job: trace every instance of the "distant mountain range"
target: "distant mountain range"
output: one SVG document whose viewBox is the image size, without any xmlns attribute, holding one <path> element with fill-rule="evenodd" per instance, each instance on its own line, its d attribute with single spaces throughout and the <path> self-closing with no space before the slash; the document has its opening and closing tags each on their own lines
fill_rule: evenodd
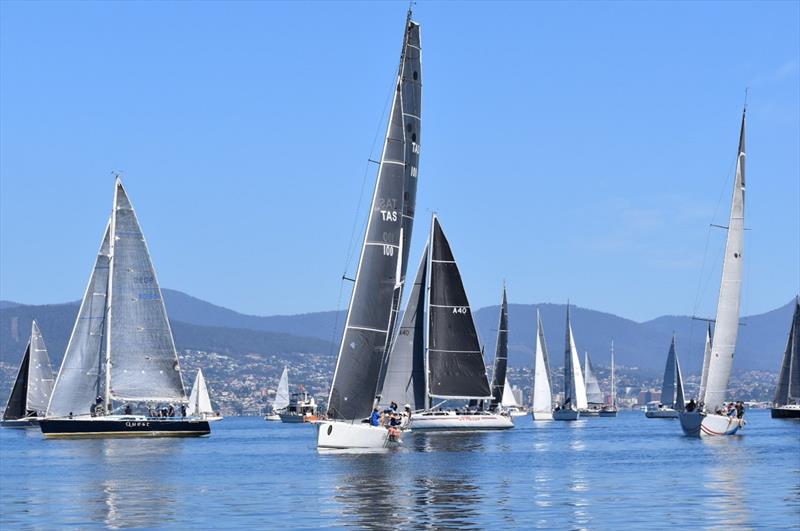
<svg viewBox="0 0 800 531">
<path fill-rule="evenodd" d="M 165 289 L 164 296 L 178 349 L 206 350 L 237 356 L 250 353 L 267 354 L 315 353 L 335 355 L 346 313 L 332 311 L 293 315 L 260 316 L 246 315 L 207 302 L 178 291 Z M 603 312 L 572 306 L 573 328 L 580 351 L 588 350 L 595 365 L 608 365 L 610 341 L 614 339 L 617 363 L 655 373 L 662 370 L 673 331 L 677 334 L 678 353 L 684 373 L 699 373 L 702 355 L 706 323 L 683 316 L 665 316 L 641 323 Z M 28 338 L 31 319 L 37 318 L 54 364 L 59 362 L 65 348 L 78 308 L 78 302 L 48 305 L 27 305 L 0 300 L 0 361 L 17 363 Z M 739 338 L 735 368 L 776 372 L 785 346 L 792 309 L 791 302 L 770 312 L 744 318 Z M 537 306 L 541 313 L 553 367 L 561 366 L 563 362 L 566 305 L 544 303 L 540 304 L 511 304 L 508 311 L 510 320 L 509 357 L 512 366 L 532 365 L 536 315 Z M 475 317 L 489 362 L 493 358 L 499 307 L 491 306 L 475 311 Z"/>
</svg>

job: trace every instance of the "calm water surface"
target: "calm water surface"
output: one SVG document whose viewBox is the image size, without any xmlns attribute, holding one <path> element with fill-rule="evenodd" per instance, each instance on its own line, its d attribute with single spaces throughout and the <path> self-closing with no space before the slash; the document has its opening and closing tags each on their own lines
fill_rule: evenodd
<svg viewBox="0 0 800 531">
<path fill-rule="evenodd" d="M 620 529 L 698 528 L 721 529 L 745 528 L 796 529 L 800 526 L 800 422 L 772 420 L 767 411 L 749 411 L 749 424 L 742 436 L 705 440 L 683 438 L 676 420 L 645 419 L 640 412 L 621 413 L 619 418 L 539 423 L 518 417 L 515 430 L 495 433 L 406 435 L 404 447 L 376 454 L 319 454 L 315 447 L 315 432 L 311 426 L 266 422 L 259 418 L 230 418 L 214 424 L 211 438 L 189 439 L 44 441 L 37 431 L 0 429 L 0 528 L 9 529 L 72 527 L 213 528 L 253 527 L 275 529 L 414 527 L 475 529 L 498 528 Z"/>
</svg>

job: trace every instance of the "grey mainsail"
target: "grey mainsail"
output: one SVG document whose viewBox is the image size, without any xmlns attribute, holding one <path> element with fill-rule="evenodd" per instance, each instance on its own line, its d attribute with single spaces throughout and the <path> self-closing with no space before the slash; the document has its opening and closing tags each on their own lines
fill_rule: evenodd
<svg viewBox="0 0 800 531">
<path fill-rule="evenodd" d="M 725 401 L 738 334 L 743 267 L 745 196 L 745 112 L 742 118 L 735 176 L 726 244 L 712 346 L 709 360 L 705 396 L 702 398 L 708 411 L 714 411 Z"/>
<path fill-rule="evenodd" d="M 604 403 L 603 395 L 589 357 L 588 351 L 585 351 L 585 357 L 584 366 L 587 401 L 590 404 L 600 404 Z"/>
<path fill-rule="evenodd" d="M 13 387 L 6 405 L 3 415 L 3 420 L 14 420 L 24 418 L 27 414 L 26 402 L 27 390 L 27 375 L 30 362 L 30 353 L 31 345 L 29 341 L 24 352 Z"/>
<path fill-rule="evenodd" d="M 431 230 L 431 250 L 428 307 L 428 332 L 427 351 L 429 396 L 450 399 L 473 399 L 492 398 L 480 344 L 472 313 L 457 264 L 437 216 L 433 215 Z"/>
<path fill-rule="evenodd" d="M 103 382 L 104 334 L 109 267 L 109 249 L 110 220 L 105 231 L 85 293 L 56 379 L 47 410 L 47 416 L 88 415 L 95 402 L 95 398 L 103 393 Z"/>
<path fill-rule="evenodd" d="M 662 382 L 661 403 L 666 406 L 672 408 L 675 402 L 676 380 L 676 358 L 675 335 L 673 334 L 666 363 Z"/>
<path fill-rule="evenodd" d="M 35 319 L 31 326 L 30 349 L 30 358 L 27 376 L 27 410 L 36 412 L 37 416 L 45 416 L 54 383 L 54 379 L 52 369 L 43 337 Z"/>
<path fill-rule="evenodd" d="M 507 379 L 506 375 L 507 371 L 508 345 L 508 307 L 506 290 L 504 286 L 501 305 L 497 339 L 492 383 L 491 388 L 493 397 L 491 404 L 491 409 L 496 409 L 503 401 L 505 386 Z"/>
<path fill-rule="evenodd" d="M 776 391 L 774 402 L 776 406 L 782 406 L 800 403 L 800 301 L 796 301 L 793 317 L 783 358 Z"/>
<path fill-rule="evenodd" d="M 400 64 L 388 127 L 357 272 L 329 398 L 328 417 L 335 419 L 356 419 L 368 416 L 374 403 L 382 367 L 391 343 L 396 318 L 401 300 L 414 217 L 420 143 L 421 79 L 420 27 L 410 19 L 410 11 L 405 30 Z"/>
<path fill-rule="evenodd" d="M 109 399 L 136 401 L 186 401 L 177 353 L 159 286 L 145 240 L 132 205 L 119 178 L 116 183 L 114 210 L 112 214 L 112 231 L 114 238 L 111 248 L 110 309 L 108 320 L 110 325 L 107 358 L 111 360 Z"/>
<path fill-rule="evenodd" d="M 425 369 L 425 339 L 424 335 L 425 319 L 425 301 L 427 280 L 428 246 L 426 244 L 399 330 L 395 336 L 385 371 L 381 394 L 381 405 L 388 405 L 392 400 L 400 405 L 409 404 L 413 411 L 426 409 Z"/>
</svg>

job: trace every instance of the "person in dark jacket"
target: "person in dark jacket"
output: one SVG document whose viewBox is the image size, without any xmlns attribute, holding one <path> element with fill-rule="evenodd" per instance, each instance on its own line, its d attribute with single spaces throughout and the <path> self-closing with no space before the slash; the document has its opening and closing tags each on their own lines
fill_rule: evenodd
<svg viewBox="0 0 800 531">
<path fill-rule="evenodd" d="M 381 416 L 380 417 L 379 408 L 375 407 L 371 415 L 370 420 L 370 424 L 374 426 L 380 426 Z"/>
</svg>

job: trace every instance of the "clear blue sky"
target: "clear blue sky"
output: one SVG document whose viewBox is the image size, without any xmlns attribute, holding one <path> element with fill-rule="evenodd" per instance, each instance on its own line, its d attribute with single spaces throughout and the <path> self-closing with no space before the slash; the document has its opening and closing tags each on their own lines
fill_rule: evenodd
<svg viewBox="0 0 800 531">
<path fill-rule="evenodd" d="M 800 2 L 660 3 L 420 2 L 414 10 L 423 32 L 424 103 L 417 228 L 410 269 L 413 274 L 433 209 L 439 212 L 461 266 L 473 307 L 498 303 L 503 279 L 507 280 L 511 302 L 566 301 L 642 320 L 663 314 L 693 312 L 710 222 L 726 223 L 744 88 L 749 87 L 747 212 L 745 313 L 759 313 L 787 302 L 800 288 Z M 0 298 L 29 303 L 72 301 L 82 295 L 110 209 L 113 189 L 110 170 L 120 169 L 146 235 L 162 285 L 241 311 L 260 315 L 335 309 L 354 218 L 359 244 L 375 173 L 370 167 L 362 210 L 355 212 L 362 180 L 376 131 L 383 133 L 382 115 L 398 62 L 406 3 L 16 2 L 0 2 Z M 711 315 L 715 306 L 723 232 L 711 233 L 699 314 Z"/>
</svg>

